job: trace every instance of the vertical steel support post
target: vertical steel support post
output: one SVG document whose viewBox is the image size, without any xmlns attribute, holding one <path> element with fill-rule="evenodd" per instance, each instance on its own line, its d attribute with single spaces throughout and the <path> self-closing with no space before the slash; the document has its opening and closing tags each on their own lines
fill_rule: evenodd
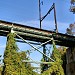
<svg viewBox="0 0 75 75">
<path fill-rule="evenodd" d="M 55 28 L 57 34 L 58 32 L 57 25 L 56 14 L 55 3 L 53 3 L 54 9 L 54 14 L 55 24 Z"/>
<path fill-rule="evenodd" d="M 46 54 L 46 47 L 47 46 L 43 45 L 43 53 Z M 46 57 L 47 56 L 43 55 L 44 62 L 46 62 Z"/>
<path fill-rule="evenodd" d="M 3 55 L 0 55 L 0 63 L 1 61 L 1 56 Z"/>
<path fill-rule="evenodd" d="M 41 9 L 40 0 L 39 1 L 39 14 L 40 26 L 40 30 L 41 28 Z"/>
<path fill-rule="evenodd" d="M 42 72 L 48 69 L 48 64 L 43 64 L 43 67 Z M 46 54 L 46 45 L 43 45 L 43 53 Z M 44 62 L 47 62 L 47 58 L 44 54 L 43 56 Z"/>
</svg>

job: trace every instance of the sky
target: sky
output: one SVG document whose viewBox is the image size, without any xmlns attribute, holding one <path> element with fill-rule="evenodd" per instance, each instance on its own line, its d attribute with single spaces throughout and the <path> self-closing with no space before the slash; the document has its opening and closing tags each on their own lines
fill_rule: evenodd
<svg viewBox="0 0 75 75">
<path fill-rule="evenodd" d="M 2 20 L 12 22 L 18 23 L 30 26 L 39 28 L 40 27 L 39 22 L 39 11 L 38 0 L 0 0 L 0 20 Z M 74 23 L 74 15 L 71 11 L 70 13 L 70 4 L 71 6 L 70 1 L 71 0 L 40 0 L 41 3 L 43 1 L 43 6 L 40 2 L 41 6 L 41 13 L 42 17 L 44 16 L 52 5 L 54 3 L 55 3 L 57 23 L 58 27 L 58 32 L 61 33 L 65 34 L 66 32 L 66 28 L 69 27 L 69 24 Z M 49 30 L 53 30 L 55 29 L 54 18 L 54 14 L 53 9 L 48 16 L 43 20 L 42 25 L 42 29 Z M 0 54 L 3 55 L 5 49 L 6 43 L 6 37 L 0 36 Z M 32 53 L 31 56 L 34 60 L 40 60 L 42 56 L 39 52 L 36 51 Z M 30 48 L 32 48 L 28 45 L 23 43 L 17 43 L 20 49 L 23 50 Z"/>
</svg>

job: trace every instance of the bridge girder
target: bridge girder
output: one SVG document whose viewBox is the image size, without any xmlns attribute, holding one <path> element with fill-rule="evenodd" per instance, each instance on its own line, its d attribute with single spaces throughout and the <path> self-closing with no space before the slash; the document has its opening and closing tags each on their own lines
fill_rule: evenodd
<svg viewBox="0 0 75 75">
<path fill-rule="evenodd" d="M 53 31 L 50 31 L 42 29 L 32 27 L 20 24 L 9 22 L 0 20 L 0 36 L 7 36 L 7 35 L 11 30 L 12 27 L 13 29 L 16 33 L 22 37 L 27 40 L 39 42 L 43 42 L 42 43 L 47 41 L 51 38 L 54 38 L 56 46 L 57 45 L 65 46 L 69 47 L 74 46 L 75 42 L 75 37 L 73 36 L 60 33 L 57 33 Z M 49 44 L 52 44 L 52 42 L 49 42 Z"/>
</svg>

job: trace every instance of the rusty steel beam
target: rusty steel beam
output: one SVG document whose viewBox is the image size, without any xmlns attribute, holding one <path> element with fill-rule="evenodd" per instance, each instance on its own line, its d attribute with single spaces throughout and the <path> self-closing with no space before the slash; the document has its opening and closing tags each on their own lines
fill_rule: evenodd
<svg viewBox="0 0 75 75">
<path fill-rule="evenodd" d="M 75 37 L 73 36 L 60 33 L 57 33 L 53 31 L 50 31 L 41 29 L 28 26 L 20 24 L 9 22 L 0 20 L 0 36 L 7 36 L 7 35 L 11 30 L 12 26 L 13 28 L 13 29 L 15 32 L 26 40 L 34 41 L 39 42 L 45 42 L 49 40 L 50 38 L 54 38 L 55 42 L 57 45 L 66 46 L 71 47 L 69 46 L 74 46 L 75 42 Z M 53 42 L 49 42 L 50 44 Z"/>
</svg>

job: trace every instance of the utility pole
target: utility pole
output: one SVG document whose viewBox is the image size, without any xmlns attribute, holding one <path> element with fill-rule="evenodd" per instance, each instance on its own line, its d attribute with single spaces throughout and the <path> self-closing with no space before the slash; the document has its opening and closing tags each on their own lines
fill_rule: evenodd
<svg viewBox="0 0 75 75">
<path fill-rule="evenodd" d="M 55 26 L 55 30 L 57 34 L 58 32 L 57 23 L 56 14 L 55 3 L 53 3 L 53 4 L 50 8 L 48 12 L 42 17 L 41 16 L 41 5 L 40 0 L 39 1 L 39 13 L 40 25 L 40 30 L 41 28 L 41 24 L 44 19 L 49 15 L 47 14 L 51 14 L 50 13 L 54 8 L 54 14 Z"/>
<path fill-rule="evenodd" d="M 40 30 L 41 28 L 41 9 L 40 0 L 39 1 L 39 14 L 40 26 Z"/>
<path fill-rule="evenodd" d="M 55 30 L 57 34 L 58 32 L 57 25 L 56 14 L 55 3 L 53 3 L 54 9 L 54 13 L 55 25 Z"/>
</svg>

